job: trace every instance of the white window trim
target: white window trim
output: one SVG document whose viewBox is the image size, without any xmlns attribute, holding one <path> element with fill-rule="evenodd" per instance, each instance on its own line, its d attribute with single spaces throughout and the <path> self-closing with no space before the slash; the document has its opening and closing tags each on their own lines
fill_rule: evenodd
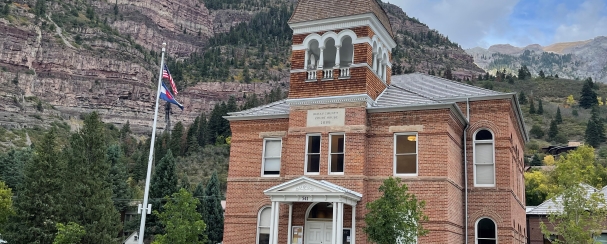
<svg viewBox="0 0 607 244">
<path fill-rule="evenodd" d="M 474 186 L 477 187 L 495 187 L 496 185 L 496 178 L 497 174 L 496 170 L 495 153 L 495 134 L 490 130 L 486 128 L 481 128 L 476 131 L 473 136 L 473 168 Z M 476 167 L 478 165 L 476 162 L 476 145 L 477 143 L 484 144 L 489 144 L 489 142 L 492 146 L 493 166 L 493 184 L 477 184 L 477 180 Z M 483 131 L 481 130 L 486 130 L 490 132 L 492 135 L 492 139 L 490 140 L 476 140 L 476 136 L 478 132 Z M 479 164 L 481 165 L 488 165 L 490 164 Z"/>
<path fill-rule="evenodd" d="M 308 134 L 306 135 L 305 154 L 304 174 L 307 175 L 319 175 L 320 173 L 320 156 L 322 153 L 322 136 L 320 133 L 317 133 L 313 134 Z M 308 167 L 308 154 L 309 142 L 309 138 L 312 136 L 319 136 L 320 138 L 320 144 L 321 144 L 319 148 L 319 172 L 309 172 L 307 171 Z"/>
<path fill-rule="evenodd" d="M 266 206 L 268 205 L 261 207 L 259 211 L 258 212 L 257 218 L 256 233 L 256 244 L 259 244 L 259 240 L 260 230 L 261 227 L 259 226 L 260 222 L 260 219 L 262 211 L 268 208 L 272 209 L 271 208 L 271 206 Z M 270 228 L 270 226 L 267 226 L 267 228 Z M 265 227 L 264 225 L 263 227 Z"/>
<path fill-rule="evenodd" d="M 266 155 L 265 157 L 266 151 L 266 142 L 269 141 L 280 141 L 280 146 L 281 150 L 279 158 L 280 160 L 280 167 L 282 167 L 282 138 L 264 138 L 263 141 L 262 155 L 262 159 L 261 176 L 264 177 L 280 177 L 281 172 L 280 171 L 282 170 L 279 170 L 279 174 L 275 175 L 269 174 L 271 175 L 267 175 L 263 172 L 265 172 L 265 165 Z"/>
<path fill-rule="evenodd" d="M 478 223 L 483 219 L 488 219 L 492 221 L 494 225 L 495 229 L 495 242 L 496 244 L 500 242 L 499 241 L 498 237 L 499 237 L 497 224 L 496 221 L 489 217 L 484 216 L 486 217 L 481 217 L 477 219 L 474 226 L 475 230 L 475 244 L 478 244 Z"/>
<path fill-rule="evenodd" d="M 394 133 L 393 138 L 393 175 L 396 176 L 418 176 L 419 172 L 419 144 L 418 146 L 419 137 L 418 133 L 414 132 L 409 132 L 405 133 Z M 396 155 L 397 145 L 397 136 L 405 136 L 407 135 L 415 135 L 416 137 L 416 153 L 415 151 L 416 159 L 416 173 L 397 173 L 396 170 L 397 169 L 396 165 L 397 161 L 396 159 L 397 153 Z"/>
<path fill-rule="evenodd" d="M 345 154 L 346 150 L 345 145 L 346 145 L 345 141 L 346 137 L 345 138 L 345 133 L 341 132 L 339 133 L 329 133 L 329 137 L 328 156 L 328 163 L 329 161 L 328 168 L 328 174 L 331 175 L 344 175 L 345 171 L 346 162 L 345 161 Z M 343 135 L 344 139 L 344 148 L 343 152 L 344 158 L 343 172 L 332 172 L 331 169 L 331 161 L 332 151 L 331 153 L 332 137 L 334 135 Z M 337 154 L 339 153 L 334 153 Z"/>
</svg>

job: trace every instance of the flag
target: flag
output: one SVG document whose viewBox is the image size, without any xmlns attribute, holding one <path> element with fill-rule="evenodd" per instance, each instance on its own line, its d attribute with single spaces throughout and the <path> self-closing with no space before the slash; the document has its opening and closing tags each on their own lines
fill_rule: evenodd
<svg viewBox="0 0 607 244">
<path fill-rule="evenodd" d="M 178 102 L 177 102 L 164 83 L 163 81 L 162 84 L 160 94 L 160 99 L 161 99 L 176 105 L 182 110 L 184 109 L 183 105 L 182 105 Z"/>
<path fill-rule="evenodd" d="M 167 79 L 170 83 L 172 90 L 175 95 L 179 94 L 178 93 L 176 86 L 172 77 L 169 71 L 167 66 L 165 65 L 164 65 L 162 74 L 162 78 Z"/>
</svg>

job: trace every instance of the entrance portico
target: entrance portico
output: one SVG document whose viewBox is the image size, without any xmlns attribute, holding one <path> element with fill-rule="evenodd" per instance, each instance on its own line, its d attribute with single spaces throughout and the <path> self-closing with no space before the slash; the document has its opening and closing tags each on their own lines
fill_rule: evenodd
<svg viewBox="0 0 607 244">
<path fill-rule="evenodd" d="M 296 243 L 291 243 L 291 236 L 293 209 L 293 203 L 298 202 L 306 202 L 315 204 L 322 203 L 326 203 L 332 207 L 332 216 L 330 226 L 328 221 L 324 224 L 317 221 L 308 221 L 308 215 L 312 207 L 307 211 L 306 217 L 306 231 L 304 239 L 306 244 L 315 244 L 344 243 L 343 236 L 344 209 L 345 204 L 352 206 L 352 226 L 350 235 L 351 239 L 350 244 L 355 244 L 356 208 L 357 203 L 361 200 L 362 194 L 323 180 L 319 181 L 303 176 L 270 188 L 264 191 L 264 194 L 270 197 L 272 203 L 271 208 L 270 233 L 270 244 L 278 244 L 279 208 L 281 203 L 289 205 L 288 232 L 288 244 L 298 244 Z M 307 233 L 312 231 L 318 237 L 309 238 Z M 331 229 L 330 237 L 323 235 Z"/>
</svg>

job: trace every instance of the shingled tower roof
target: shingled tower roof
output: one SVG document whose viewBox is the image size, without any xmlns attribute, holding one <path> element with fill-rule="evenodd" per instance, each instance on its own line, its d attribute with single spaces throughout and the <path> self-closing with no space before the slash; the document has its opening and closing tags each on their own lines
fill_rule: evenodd
<svg viewBox="0 0 607 244">
<path fill-rule="evenodd" d="M 332 18 L 348 16 L 369 13 L 373 13 L 378 18 L 389 34 L 393 37 L 392 29 L 387 14 L 376 0 L 299 0 L 298 4 L 291 18 L 288 23 L 295 23 Z"/>
</svg>

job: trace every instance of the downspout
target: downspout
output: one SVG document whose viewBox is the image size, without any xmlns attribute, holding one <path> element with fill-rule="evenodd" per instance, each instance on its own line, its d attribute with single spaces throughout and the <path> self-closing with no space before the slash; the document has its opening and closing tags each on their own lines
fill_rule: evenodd
<svg viewBox="0 0 607 244">
<path fill-rule="evenodd" d="M 469 98 L 467 98 L 466 101 L 466 115 L 467 123 L 464 129 L 463 133 L 464 139 L 463 138 L 464 146 L 464 184 L 465 206 L 464 213 L 465 215 L 465 244 L 468 244 L 468 178 L 467 167 L 468 163 L 467 158 L 467 131 L 469 127 L 470 121 L 470 117 Z"/>
</svg>

